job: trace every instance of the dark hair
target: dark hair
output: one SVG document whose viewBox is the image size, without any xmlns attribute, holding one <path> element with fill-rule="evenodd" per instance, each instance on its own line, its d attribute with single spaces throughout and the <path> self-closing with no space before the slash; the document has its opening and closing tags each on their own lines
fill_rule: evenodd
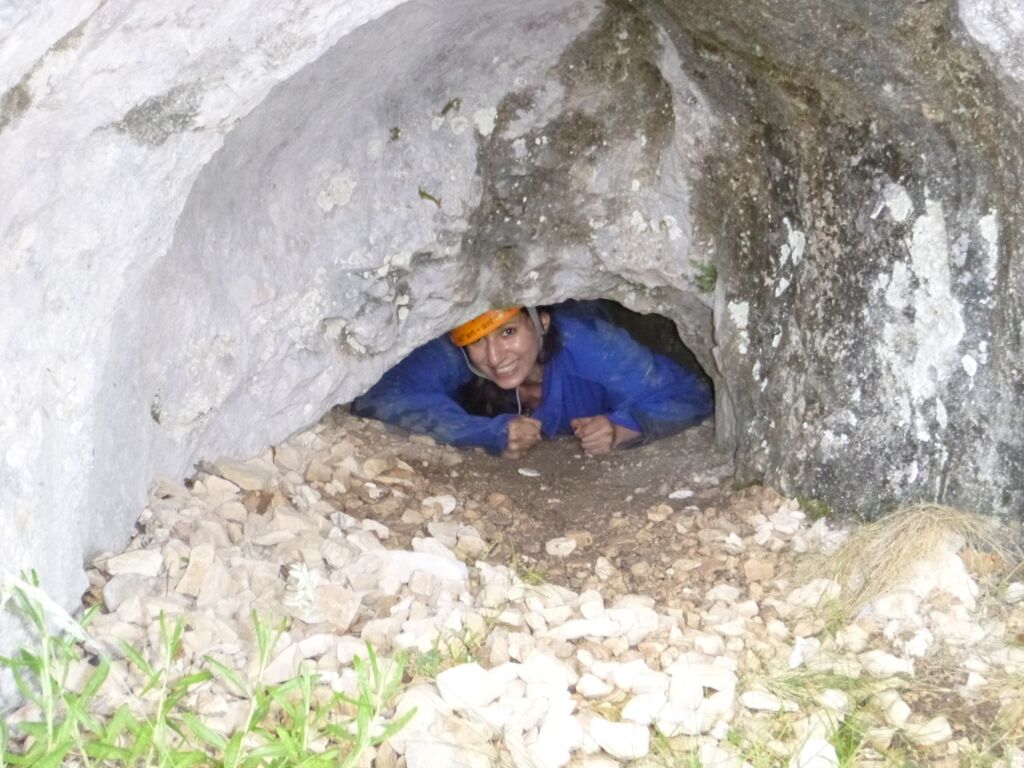
<svg viewBox="0 0 1024 768">
<path fill-rule="evenodd" d="M 517 413 L 519 409 L 515 390 L 505 390 L 486 378 L 475 375 L 472 380 L 461 388 L 458 399 L 467 412 L 473 415 L 491 417 L 506 413 Z M 561 340 L 555 320 L 555 315 L 550 306 L 537 306 L 537 312 L 547 314 L 550 318 L 547 330 L 542 336 L 537 361 L 543 365 L 554 357 L 561 348 Z"/>
</svg>

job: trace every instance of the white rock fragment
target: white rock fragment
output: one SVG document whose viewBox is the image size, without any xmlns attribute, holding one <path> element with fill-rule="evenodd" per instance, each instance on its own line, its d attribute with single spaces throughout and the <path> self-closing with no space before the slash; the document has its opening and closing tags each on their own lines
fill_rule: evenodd
<svg viewBox="0 0 1024 768">
<path fill-rule="evenodd" d="M 886 677 L 904 674 L 913 674 L 913 662 L 909 659 L 902 659 L 880 650 L 871 650 L 860 655 L 859 659 L 863 665 L 865 672 L 874 677 Z"/>
<path fill-rule="evenodd" d="M 830 579 L 820 578 L 812 581 L 806 585 L 794 589 L 787 598 L 787 602 L 793 607 L 814 608 L 839 598 L 842 588 L 838 583 Z"/>
<path fill-rule="evenodd" d="M 588 699 L 594 699 L 606 697 L 614 691 L 614 687 L 610 685 L 594 675 L 589 673 L 584 673 L 580 678 L 576 685 L 576 691 Z"/>
<path fill-rule="evenodd" d="M 685 499 L 690 498 L 694 496 L 694 492 L 689 489 L 678 489 L 668 494 L 669 499 L 677 500 L 681 500 Z"/>
<path fill-rule="evenodd" d="M 518 677 L 528 684 L 549 685 L 566 691 L 577 683 L 579 676 L 571 666 L 548 653 L 538 650 L 532 650 L 517 670 Z"/>
<path fill-rule="evenodd" d="M 577 540 L 565 537 L 557 537 L 547 541 L 545 545 L 545 550 L 547 554 L 553 557 L 566 557 L 572 553 L 577 547 Z"/>
<path fill-rule="evenodd" d="M 457 500 L 453 495 L 447 495 L 431 496 L 423 499 L 421 506 L 428 511 L 432 510 L 444 516 L 450 515 L 455 509 L 457 505 Z"/>
<path fill-rule="evenodd" d="M 756 689 L 752 689 L 741 694 L 740 701 L 746 708 L 756 711 L 778 712 L 782 710 L 783 706 L 781 700 L 776 696 L 768 692 Z"/>
<path fill-rule="evenodd" d="M 175 589 L 178 593 L 190 595 L 194 597 L 199 595 L 215 557 L 214 547 L 207 545 L 201 545 L 194 548 L 190 551 L 188 565 L 181 579 Z"/>
<path fill-rule="evenodd" d="M 941 715 L 921 723 L 908 723 L 904 725 L 902 731 L 905 737 L 914 744 L 921 747 L 930 747 L 949 741 L 953 735 L 952 729 L 947 719 Z"/>
<path fill-rule="evenodd" d="M 804 742 L 796 756 L 788 764 L 789 768 L 838 768 L 839 762 L 835 748 L 827 740 L 820 738 L 811 738 Z"/>
<path fill-rule="evenodd" d="M 904 726 L 908 721 L 911 715 L 911 709 L 896 690 L 888 689 L 878 693 L 875 697 L 887 723 L 896 728 Z"/>
<path fill-rule="evenodd" d="M 594 567 L 595 575 L 603 581 L 606 581 L 616 574 L 617 570 L 608 558 L 601 556 L 597 558 Z"/>
<path fill-rule="evenodd" d="M 517 471 L 520 475 L 533 478 L 538 477 L 541 475 L 540 471 L 532 468 L 524 467 L 520 467 Z"/>
<path fill-rule="evenodd" d="M 136 575 L 146 577 L 155 577 L 159 575 L 163 567 L 163 556 L 159 551 L 151 550 L 134 550 L 109 558 L 106 562 L 105 567 L 108 573 L 113 576 L 120 575 Z"/>
<path fill-rule="evenodd" d="M 119 618 L 125 619 L 120 613 L 122 606 L 133 599 L 148 594 L 152 586 L 157 583 L 154 579 L 136 574 L 122 574 L 113 577 L 105 584 L 102 590 L 103 601 L 108 611 L 113 612 L 117 611 Z"/>
<path fill-rule="evenodd" d="M 528 748 L 532 766 L 539 768 L 561 768 L 570 762 L 572 752 L 582 746 L 584 736 L 582 728 L 577 719 L 565 713 L 548 714 L 543 720 L 536 738 Z"/>
<path fill-rule="evenodd" d="M 668 702 L 667 697 L 662 693 L 643 693 L 635 696 L 629 700 L 623 708 L 621 714 L 621 720 L 647 726 L 662 720 L 662 714 Z"/>
<path fill-rule="evenodd" d="M 1006 604 L 1014 605 L 1024 601 L 1024 582 L 1012 582 L 1005 587 L 999 595 Z"/>
<path fill-rule="evenodd" d="M 588 731 L 589 735 L 599 747 L 613 757 L 620 760 L 636 760 L 642 758 L 650 751 L 650 735 L 647 727 L 632 723 L 614 723 L 599 717 L 592 717 Z"/>
<path fill-rule="evenodd" d="M 443 671 L 437 677 L 436 682 L 437 688 L 445 704 L 453 710 L 471 711 L 486 706 L 499 697 L 504 689 L 504 684 L 499 676 L 492 675 L 474 662 L 456 666 Z"/>
<path fill-rule="evenodd" d="M 711 602 L 720 601 L 730 604 L 735 602 L 741 596 L 741 591 L 737 588 L 731 585 L 725 584 L 719 584 L 706 592 L 706 599 Z"/>
<path fill-rule="evenodd" d="M 217 472 L 224 478 L 244 490 L 251 491 L 270 490 L 274 485 L 277 474 L 272 464 L 259 458 L 242 461 L 226 458 L 220 458 L 215 464 Z"/>
</svg>

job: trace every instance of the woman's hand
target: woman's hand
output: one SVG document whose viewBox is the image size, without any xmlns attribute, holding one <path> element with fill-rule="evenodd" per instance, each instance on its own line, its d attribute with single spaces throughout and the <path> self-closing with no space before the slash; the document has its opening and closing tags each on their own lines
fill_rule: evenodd
<svg viewBox="0 0 1024 768">
<path fill-rule="evenodd" d="M 571 421 L 575 436 L 580 442 L 582 449 L 586 455 L 596 455 L 608 453 L 615 448 L 640 436 L 640 432 L 622 426 L 612 422 L 604 415 L 578 418 Z"/>
<path fill-rule="evenodd" d="M 508 447 L 502 455 L 506 458 L 519 458 L 535 444 L 541 440 L 541 421 L 524 416 L 518 416 L 510 421 L 508 425 Z"/>
</svg>

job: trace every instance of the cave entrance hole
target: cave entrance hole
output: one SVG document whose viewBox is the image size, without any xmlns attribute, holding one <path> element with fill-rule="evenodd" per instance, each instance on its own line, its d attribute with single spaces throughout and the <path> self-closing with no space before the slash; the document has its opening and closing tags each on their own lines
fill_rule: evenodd
<svg viewBox="0 0 1024 768">
<path fill-rule="evenodd" d="M 547 577 L 576 589 L 593 584 L 595 562 L 601 557 L 638 585 L 649 583 L 655 568 L 669 569 L 683 547 L 683 530 L 666 535 L 664 548 L 653 548 L 651 538 L 643 533 L 655 521 L 662 523 L 673 516 L 689 517 L 718 503 L 733 469 L 728 455 L 716 447 L 713 416 L 682 432 L 632 448 L 587 458 L 572 437 L 541 441 L 521 458 L 510 460 L 489 454 L 483 449 L 445 449 L 441 462 L 429 459 L 422 447 L 431 442 L 378 420 L 354 418 L 345 407 L 336 408 L 324 421 L 333 428 L 352 428 L 378 436 L 381 467 L 396 459 L 407 462 L 426 483 L 424 491 L 432 497 L 452 496 L 460 501 L 454 519 L 477 526 L 497 557 L 508 562 L 523 558 Z M 699 374 L 709 388 L 712 383 L 667 316 L 637 313 L 609 299 L 584 303 L 648 348 Z M 373 502 L 355 506 L 356 517 L 376 515 Z M 572 548 L 576 554 L 552 556 L 559 546 Z M 404 516 L 407 521 L 415 522 L 419 513 L 415 509 Z"/>
</svg>

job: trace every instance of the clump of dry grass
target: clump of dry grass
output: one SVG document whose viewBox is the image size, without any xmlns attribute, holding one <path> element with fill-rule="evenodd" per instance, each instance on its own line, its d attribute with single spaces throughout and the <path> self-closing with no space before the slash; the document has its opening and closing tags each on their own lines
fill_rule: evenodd
<svg viewBox="0 0 1024 768">
<path fill-rule="evenodd" d="M 939 504 L 923 503 L 903 507 L 876 521 L 854 530 L 844 544 L 823 562 L 815 563 L 816 573 L 832 579 L 842 586 L 841 607 L 846 616 L 852 616 L 862 607 L 878 597 L 894 590 L 906 581 L 917 564 L 956 544 L 993 555 L 1009 571 L 1021 560 L 1020 550 L 1015 544 L 1000 537 L 999 521 L 995 518 Z"/>
</svg>

